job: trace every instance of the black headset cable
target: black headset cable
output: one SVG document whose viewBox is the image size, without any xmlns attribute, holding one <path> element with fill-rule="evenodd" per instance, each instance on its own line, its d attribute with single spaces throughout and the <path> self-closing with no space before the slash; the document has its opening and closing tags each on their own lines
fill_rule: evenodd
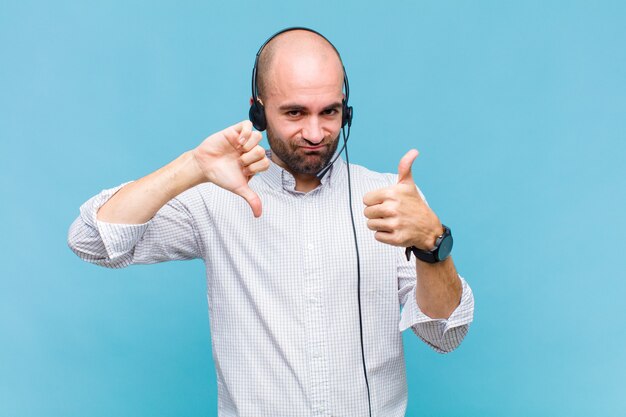
<svg viewBox="0 0 626 417">
<path fill-rule="evenodd" d="M 347 139 L 343 128 L 342 132 L 344 140 L 344 148 L 346 160 L 348 183 L 348 190 L 349 204 L 351 219 L 355 248 L 357 264 L 357 286 L 359 322 L 359 328 L 361 351 L 363 370 L 367 392 L 369 417 L 372 417 L 371 404 L 371 397 L 364 352 L 364 345 L 363 326 L 361 300 L 361 284 L 360 259 L 357 236 L 352 203 L 352 197 L 351 180 L 349 160 L 347 144 Z M 348 138 L 350 131 L 350 126 L 348 126 Z"/>
</svg>

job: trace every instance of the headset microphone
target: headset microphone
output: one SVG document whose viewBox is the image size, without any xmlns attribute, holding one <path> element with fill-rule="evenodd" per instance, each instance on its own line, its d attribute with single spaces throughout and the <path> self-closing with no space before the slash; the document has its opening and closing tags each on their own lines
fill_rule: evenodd
<svg viewBox="0 0 626 417">
<path fill-rule="evenodd" d="M 346 148 L 347 144 L 350 134 L 350 128 L 351 122 L 348 125 L 348 132 L 346 135 L 344 128 L 342 128 L 343 145 L 342 146 L 330 163 L 329 163 L 319 171 L 316 175 L 317 178 L 321 180 L 324 176 L 330 169 L 338 158 L 339 158 L 341 154 Z"/>
</svg>

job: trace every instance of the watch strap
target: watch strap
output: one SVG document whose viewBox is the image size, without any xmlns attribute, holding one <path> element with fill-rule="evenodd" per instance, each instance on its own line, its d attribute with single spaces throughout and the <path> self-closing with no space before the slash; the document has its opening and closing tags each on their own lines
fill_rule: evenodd
<svg viewBox="0 0 626 417">
<path fill-rule="evenodd" d="M 443 234 L 439 236 L 436 240 L 435 247 L 432 251 L 426 251 L 413 246 L 406 248 L 405 253 L 408 262 L 410 259 L 411 252 L 420 260 L 424 262 L 431 263 L 436 263 L 444 260 L 439 258 L 439 252 L 440 246 L 446 236 L 451 239 L 450 230 L 447 226 L 443 225 L 444 230 Z M 447 254 L 444 256 L 447 257 Z"/>
<path fill-rule="evenodd" d="M 405 254 L 407 258 L 407 261 L 410 261 L 411 253 L 412 253 L 420 260 L 429 263 L 434 263 L 438 262 L 434 252 L 428 251 L 424 251 L 414 246 L 406 247 Z"/>
</svg>

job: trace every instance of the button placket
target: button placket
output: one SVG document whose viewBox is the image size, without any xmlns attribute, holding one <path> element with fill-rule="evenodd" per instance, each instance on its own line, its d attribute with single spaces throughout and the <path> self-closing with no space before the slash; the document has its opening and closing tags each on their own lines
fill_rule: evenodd
<svg viewBox="0 0 626 417">
<path fill-rule="evenodd" d="M 308 315 L 307 322 L 309 328 L 307 332 L 307 343 L 310 362 L 310 371 L 312 395 L 312 405 L 316 415 L 324 416 L 327 409 L 329 378 L 328 360 L 325 356 L 327 343 L 326 338 L 326 315 L 324 309 L 324 301 L 322 296 L 323 280 L 320 268 L 319 256 L 323 256 L 322 240 L 319 226 L 321 219 L 318 205 L 319 199 L 310 198 L 310 195 L 304 195 L 301 200 L 302 213 L 303 249 L 304 247 L 303 266 Z"/>
</svg>

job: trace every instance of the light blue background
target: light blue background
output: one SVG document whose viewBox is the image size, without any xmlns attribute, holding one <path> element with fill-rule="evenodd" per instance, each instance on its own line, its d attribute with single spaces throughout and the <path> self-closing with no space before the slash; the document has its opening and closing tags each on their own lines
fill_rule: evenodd
<svg viewBox="0 0 626 417">
<path fill-rule="evenodd" d="M 198 261 L 108 270 L 81 262 L 66 246 L 66 233 L 81 203 L 100 190 L 145 175 L 199 143 L 206 136 L 246 117 L 254 53 L 267 36 L 286 26 L 303 25 L 315 28 L 331 39 L 342 54 L 350 79 L 355 118 L 350 145 L 352 161 L 382 171 L 395 172 L 400 157 L 413 146 L 421 151 L 412 173 L 441 219 L 455 231 L 454 259 L 474 290 L 477 310 L 471 331 L 459 349 L 450 355 L 438 356 L 411 334 L 405 336 L 409 391 L 408 416 L 626 416 L 625 244 L 626 168 L 626 7 L 624 2 L 405 1 L 388 4 L 361 2 L 150 2 L 6 1 L 0 2 L 0 219 L 0 416 L 210 416 L 216 413 L 216 385 L 212 359 L 202 263 Z"/>
</svg>

